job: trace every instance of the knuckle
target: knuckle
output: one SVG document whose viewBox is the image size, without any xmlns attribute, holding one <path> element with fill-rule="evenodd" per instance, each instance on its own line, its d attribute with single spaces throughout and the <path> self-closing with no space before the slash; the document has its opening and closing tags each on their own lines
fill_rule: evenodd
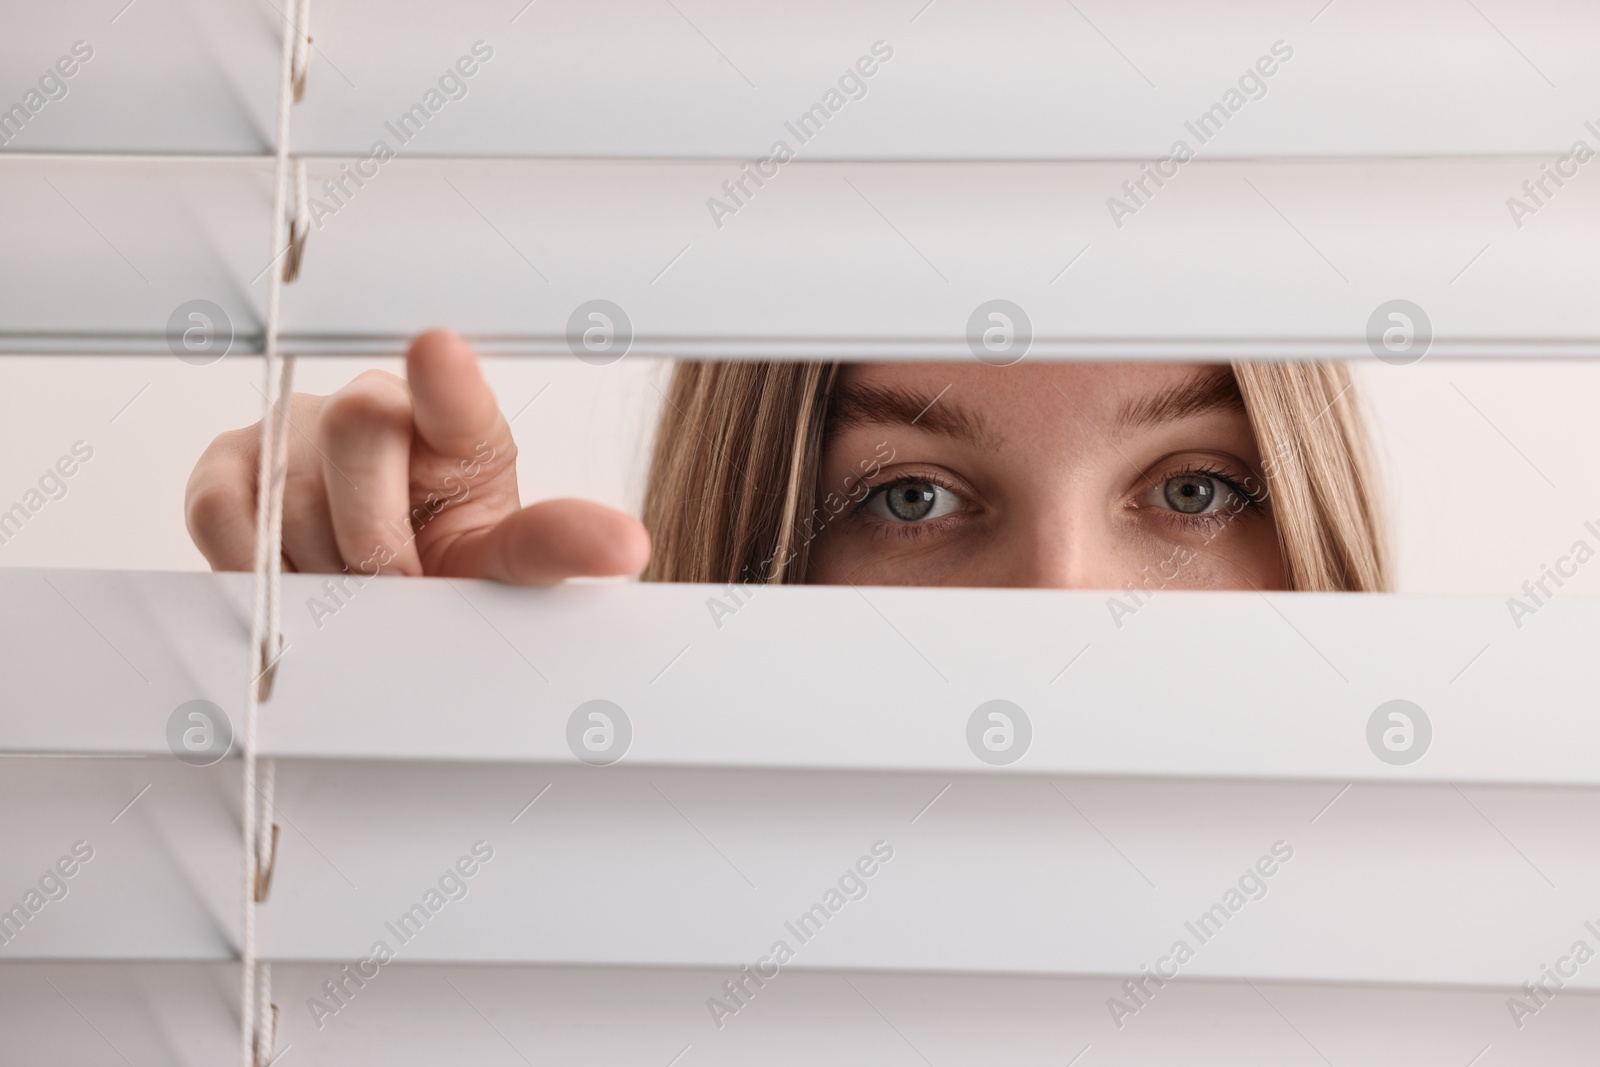
<svg viewBox="0 0 1600 1067">
<path fill-rule="evenodd" d="M 413 426 L 413 412 L 411 400 L 403 381 L 391 374 L 380 371 L 368 371 L 328 398 L 321 411 L 319 427 L 325 438 L 333 443 L 366 438 L 375 435 L 410 434 Z"/>
<path fill-rule="evenodd" d="M 248 426 L 220 432 L 206 448 L 196 466 L 196 474 L 215 466 L 230 462 L 237 457 L 253 458 L 259 445 L 262 425 L 259 421 Z"/>
<path fill-rule="evenodd" d="M 185 520 L 190 535 L 202 549 L 217 535 L 250 514 L 254 505 L 254 495 L 251 487 L 221 478 L 202 478 L 190 483 L 185 500 Z"/>
<path fill-rule="evenodd" d="M 479 460 L 482 476 L 493 478 L 506 471 L 515 469 L 518 457 L 518 449 L 514 440 L 507 435 L 506 440 L 491 446 L 484 442 L 474 453 L 474 458 Z M 485 448 L 489 454 L 484 455 Z"/>
<path fill-rule="evenodd" d="M 201 534 L 232 518 L 235 510 L 253 506 L 253 487 L 240 480 L 258 451 L 259 423 L 252 426 L 220 433 L 207 447 L 193 469 L 185 488 L 185 517 L 190 532 L 198 541 Z"/>
</svg>

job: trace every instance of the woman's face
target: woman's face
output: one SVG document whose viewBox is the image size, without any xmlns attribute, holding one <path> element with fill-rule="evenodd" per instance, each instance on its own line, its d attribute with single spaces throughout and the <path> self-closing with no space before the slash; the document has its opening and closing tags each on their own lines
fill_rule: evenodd
<svg viewBox="0 0 1600 1067">
<path fill-rule="evenodd" d="M 1022 363 L 1009 367 L 908 362 L 848 365 L 841 370 L 823 459 L 821 529 L 812 544 L 808 580 L 819 583 L 1125 589 L 1130 581 L 1140 588 L 1282 589 L 1286 580 L 1258 447 L 1232 373 L 1226 365 L 1139 363 Z"/>
</svg>

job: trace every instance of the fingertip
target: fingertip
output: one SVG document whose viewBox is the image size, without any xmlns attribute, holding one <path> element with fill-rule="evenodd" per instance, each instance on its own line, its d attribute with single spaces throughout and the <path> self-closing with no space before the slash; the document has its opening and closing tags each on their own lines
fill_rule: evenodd
<svg viewBox="0 0 1600 1067">
<path fill-rule="evenodd" d="M 632 516 L 617 511 L 618 524 L 612 535 L 612 546 L 615 553 L 609 573 L 617 575 L 636 576 L 644 571 L 650 560 L 652 549 L 649 533 L 641 522 Z"/>
<path fill-rule="evenodd" d="M 509 430 L 500 413 L 498 403 L 470 345 L 462 337 L 446 329 L 431 329 L 415 337 L 406 355 L 406 373 L 412 396 L 416 428 L 424 440 L 441 452 L 466 455 L 486 440 L 509 444 Z"/>
<path fill-rule="evenodd" d="M 466 367 L 477 368 L 477 359 L 470 346 L 461 336 L 448 329 L 435 327 L 418 334 L 412 341 L 406 353 L 408 379 L 414 379 L 417 372 L 424 374 L 459 373 Z"/>
<path fill-rule="evenodd" d="M 536 536 L 535 553 L 544 557 L 543 567 L 559 569 L 562 577 L 609 577 L 634 575 L 642 571 L 649 560 L 650 548 L 649 535 L 639 520 L 623 512 L 586 500 L 566 498 L 545 501 L 524 510 L 522 514 L 527 516 L 525 531 Z"/>
<path fill-rule="evenodd" d="M 535 504 L 507 517 L 478 544 L 460 546 L 467 555 L 458 561 L 471 574 L 524 585 L 547 585 L 578 577 L 613 577 L 638 575 L 648 564 L 651 548 L 649 535 L 638 518 L 588 500 L 558 499 Z"/>
</svg>

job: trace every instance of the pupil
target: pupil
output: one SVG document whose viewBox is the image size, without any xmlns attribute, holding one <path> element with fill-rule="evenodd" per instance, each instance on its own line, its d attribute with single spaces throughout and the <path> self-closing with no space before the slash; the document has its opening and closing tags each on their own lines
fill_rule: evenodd
<svg viewBox="0 0 1600 1067">
<path fill-rule="evenodd" d="M 936 488 L 929 483 L 909 483 L 898 487 L 887 495 L 890 512 L 903 521 L 916 521 L 926 516 L 931 510 L 936 498 Z"/>
<path fill-rule="evenodd" d="M 1177 511 L 1189 514 L 1197 514 L 1203 512 L 1208 508 L 1215 496 L 1215 486 L 1212 479 L 1198 476 L 1169 479 L 1165 488 L 1165 495 L 1169 504 Z"/>
</svg>

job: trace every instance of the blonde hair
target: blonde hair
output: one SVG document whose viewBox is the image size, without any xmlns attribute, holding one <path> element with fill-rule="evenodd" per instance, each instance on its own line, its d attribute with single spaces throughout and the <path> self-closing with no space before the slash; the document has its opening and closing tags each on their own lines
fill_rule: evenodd
<svg viewBox="0 0 1600 1067">
<path fill-rule="evenodd" d="M 644 580 L 744 584 L 805 582 L 815 516 L 827 414 L 839 367 L 838 363 L 685 361 L 676 366 L 660 418 L 642 513 L 654 545 Z M 1384 591 L 1390 586 L 1368 442 L 1345 365 L 1325 362 L 1236 362 L 1231 364 L 1258 444 L 1290 589 L 1305 591 Z"/>
<path fill-rule="evenodd" d="M 1290 590 L 1384 592 L 1390 589 L 1387 551 L 1368 436 L 1353 395 L 1353 385 L 1346 365 L 1326 362 L 1235 362 L 1233 368 L 1261 454 Z"/>
</svg>

